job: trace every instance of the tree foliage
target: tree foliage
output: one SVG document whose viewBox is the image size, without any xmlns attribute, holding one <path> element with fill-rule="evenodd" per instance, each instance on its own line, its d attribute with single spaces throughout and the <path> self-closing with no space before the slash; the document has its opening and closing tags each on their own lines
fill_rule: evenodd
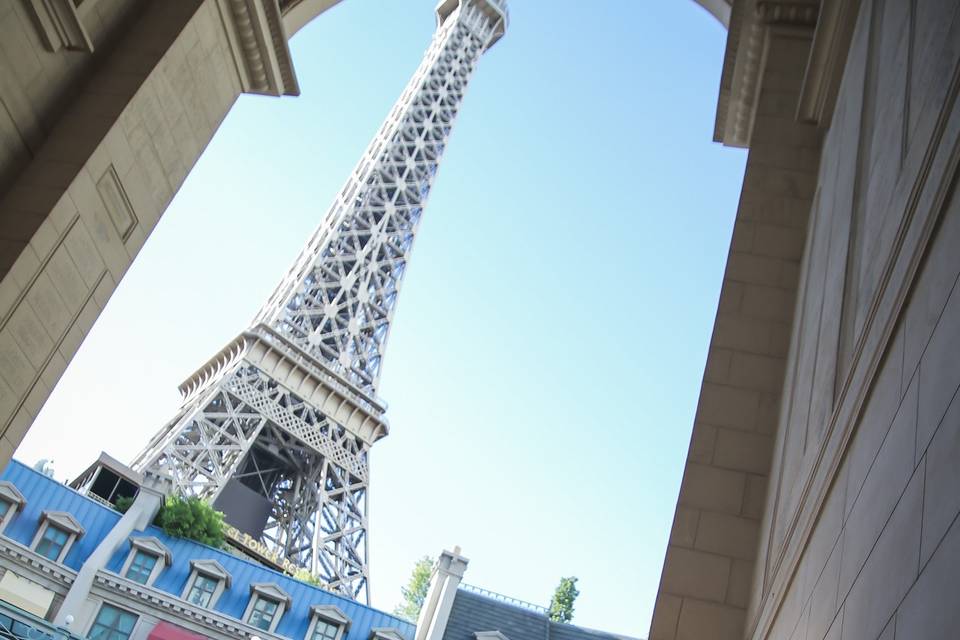
<svg viewBox="0 0 960 640">
<path fill-rule="evenodd" d="M 296 579 L 311 585 L 321 587 L 326 587 L 326 584 L 321 579 L 306 568 L 300 568 L 291 576 Z"/>
<path fill-rule="evenodd" d="M 416 562 L 409 581 L 406 587 L 401 587 L 402 603 L 395 608 L 394 614 L 404 618 L 412 622 L 416 622 L 428 591 L 434 560 L 427 555 Z"/>
<path fill-rule="evenodd" d="M 562 577 L 553 595 L 548 612 L 549 619 L 556 622 L 567 623 L 572 620 L 574 611 L 574 603 L 579 593 L 576 585 L 578 578 L 574 577 Z"/>
<path fill-rule="evenodd" d="M 223 514 L 213 509 L 208 503 L 197 497 L 170 496 L 166 500 L 158 515 L 156 522 L 168 535 L 191 539 L 220 549 L 224 543 L 224 525 Z"/>
</svg>

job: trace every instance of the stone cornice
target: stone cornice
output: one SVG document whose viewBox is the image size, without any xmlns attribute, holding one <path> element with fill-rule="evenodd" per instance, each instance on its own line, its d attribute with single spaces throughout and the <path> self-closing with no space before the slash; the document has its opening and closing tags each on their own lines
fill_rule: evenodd
<svg viewBox="0 0 960 640">
<path fill-rule="evenodd" d="M 756 4 L 756 15 L 764 24 L 781 24 L 805 27 L 815 27 L 819 8 L 817 0 L 799 1 L 769 0 L 758 0 Z"/>
<path fill-rule="evenodd" d="M 299 86 L 294 72 L 285 29 L 277 0 L 218 0 L 218 4 L 244 92 L 278 96 L 285 95 L 299 95 Z"/>
<path fill-rule="evenodd" d="M 768 29 L 772 27 L 785 27 L 811 31 L 816 22 L 819 9 L 819 0 L 741 0 L 733 4 L 722 72 L 714 140 L 728 146 L 748 147 L 752 131 L 764 62 L 764 48 Z"/>
<path fill-rule="evenodd" d="M 19 571 L 26 570 L 30 575 L 25 576 L 48 587 L 60 593 L 65 593 L 76 579 L 76 572 L 71 569 L 57 563 L 50 561 L 29 549 L 4 537 L 0 537 L 0 560 L 4 560 L 14 563 Z"/>
<path fill-rule="evenodd" d="M 220 637 L 246 637 L 275 638 L 279 640 L 280 636 L 269 633 L 217 612 L 192 605 L 185 601 L 172 595 L 149 586 L 137 584 L 109 571 L 102 570 L 97 573 L 94 584 L 105 590 L 103 596 L 112 599 L 121 598 L 127 600 L 135 610 L 151 609 L 160 619 L 176 618 L 182 625 L 182 621 L 189 621 L 199 626 L 201 632 L 217 632 Z"/>
</svg>

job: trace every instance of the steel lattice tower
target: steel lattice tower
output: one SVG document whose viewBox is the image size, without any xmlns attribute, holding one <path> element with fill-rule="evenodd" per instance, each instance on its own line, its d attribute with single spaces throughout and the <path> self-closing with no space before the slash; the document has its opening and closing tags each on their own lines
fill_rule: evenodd
<svg viewBox="0 0 960 640">
<path fill-rule="evenodd" d="M 254 492 L 268 505 L 260 540 L 280 556 L 314 573 L 334 589 L 353 598 L 368 599 L 367 532 L 368 460 L 370 446 L 388 433 L 384 405 L 376 396 L 383 354 L 401 281 L 431 186 L 466 88 L 481 55 L 504 34 L 509 20 L 504 0 L 442 0 L 437 7 L 437 29 L 424 59 L 302 253 L 254 320 L 254 324 L 180 385 L 183 403 L 175 418 L 157 433 L 132 464 L 139 471 L 151 470 L 171 476 L 177 492 L 216 501 L 227 491 Z"/>
</svg>

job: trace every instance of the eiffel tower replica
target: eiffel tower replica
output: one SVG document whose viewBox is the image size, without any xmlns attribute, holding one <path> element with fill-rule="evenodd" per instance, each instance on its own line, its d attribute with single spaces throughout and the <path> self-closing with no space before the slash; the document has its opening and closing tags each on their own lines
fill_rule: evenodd
<svg viewBox="0 0 960 640">
<path fill-rule="evenodd" d="M 161 429 L 133 462 L 134 471 L 167 474 L 178 494 L 203 497 L 225 513 L 227 522 L 259 543 L 286 565 L 306 569 L 335 591 L 368 602 L 367 500 L 369 452 L 373 444 L 388 434 L 384 403 L 376 396 L 382 361 L 399 288 L 437 169 L 466 89 L 482 53 L 503 36 L 509 20 L 504 0 L 441 0 L 436 9 L 437 27 L 424 59 L 308 243 L 249 327 L 180 385 L 183 403 L 173 420 Z"/>
</svg>

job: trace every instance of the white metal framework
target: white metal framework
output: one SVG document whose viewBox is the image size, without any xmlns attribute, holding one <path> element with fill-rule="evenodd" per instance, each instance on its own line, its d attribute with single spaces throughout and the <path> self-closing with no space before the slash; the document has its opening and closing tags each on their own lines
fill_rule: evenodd
<svg viewBox="0 0 960 640">
<path fill-rule="evenodd" d="M 160 431 L 134 461 L 133 468 L 170 474 L 178 492 L 216 500 L 232 480 L 270 500 L 270 513 L 260 541 L 283 558 L 314 573 L 334 589 L 352 598 L 368 599 L 367 534 L 368 453 L 373 443 L 387 434 L 384 406 L 376 397 L 382 359 L 399 288 L 427 198 L 465 90 L 481 54 L 504 34 L 508 20 L 505 0 L 442 0 L 437 8 L 437 29 L 424 59 L 302 253 L 256 317 L 251 327 L 180 386 L 185 400 L 177 416 Z"/>
</svg>

